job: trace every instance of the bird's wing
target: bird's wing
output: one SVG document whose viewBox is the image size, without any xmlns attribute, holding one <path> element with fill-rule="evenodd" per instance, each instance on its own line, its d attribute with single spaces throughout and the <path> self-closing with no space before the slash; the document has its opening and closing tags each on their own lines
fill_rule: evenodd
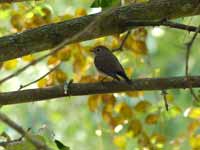
<svg viewBox="0 0 200 150">
<path fill-rule="evenodd" d="M 102 72 L 107 74 L 120 72 L 124 72 L 124 70 L 117 58 L 112 54 L 111 55 L 107 55 L 103 57 L 95 57 L 95 62 L 94 62 L 97 69 Z"/>
</svg>

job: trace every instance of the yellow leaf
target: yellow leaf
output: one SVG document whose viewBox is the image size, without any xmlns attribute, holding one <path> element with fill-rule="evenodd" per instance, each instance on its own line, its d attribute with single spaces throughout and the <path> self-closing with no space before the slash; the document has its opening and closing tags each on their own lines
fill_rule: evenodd
<svg viewBox="0 0 200 150">
<path fill-rule="evenodd" d="M 41 10 L 43 14 L 42 14 L 44 19 L 48 22 L 48 20 L 49 22 L 52 15 L 52 12 L 50 8 L 46 7 L 43 7 Z"/>
<path fill-rule="evenodd" d="M 142 132 L 142 125 L 140 121 L 135 119 L 136 120 L 131 120 L 131 122 L 127 125 L 129 125 L 128 130 L 130 132 L 132 132 L 132 136 L 134 137 L 138 135 Z"/>
<path fill-rule="evenodd" d="M 34 60 L 36 58 L 32 55 L 25 55 L 27 56 L 23 56 L 22 59 L 24 61 L 30 62 Z"/>
<path fill-rule="evenodd" d="M 102 115 L 101 113 L 103 119 L 104 119 L 105 122 L 110 123 L 111 123 L 111 122 L 113 118 L 112 117 L 112 113 L 108 112 L 107 110 L 103 109 L 102 111 Z"/>
<path fill-rule="evenodd" d="M 166 97 L 167 101 L 170 102 L 174 101 L 174 96 L 171 94 L 167 94 Z"/>
<path fill-rule="evenodd" d="M 140 96 L 140 92 L 138 91 L 133 91 L 129 92 L 126 92 L 126 94 L 130 97 L 139 97 Z"/>
<path fill-rule="evenodd" d="M 166 142 L 166 137 L 158 133 L 154 133 L 153 135 L 152 133 L 151 139 L 152 143 L 154 143 L 158 144 L 158 143 L 162 144 Z"/>
<path fill-rule="evenodd" d="M 191 122 L 188 126 L 188 130 L 190 134 L 192 134 L 199 128 L 200 124 L 199 120 L 195 120 Z"/>
<path fill-rule="evenodd" d="M 55 56 L 50 56 L 48 59 L 48 65 L 55 65 L 59 63 L 60 62 L 58 58 Z"/>
<path fill-rule="evenodd" d="M 138 144 L 142 147 L 147 147 L 147 149 L 151 150 L 155 148 L 152 148 L 151 142 L 149 136 L 147 135 L 148 134 L 143 131 L 138 138 Z"/>
<path fill-rule="evenodd" d="M 96 80 L 94 75 L 84 75 L 86 76 L 81 76 L 81 79 L 79 81 L 80 83 L 84 83 L 91 82 L 89 83 L 96 82 L 98 81 Z"/>
<path fill-rule="evenodd" d="M 11 70 L 16 68 L 18 63 L 18 60 L 17 59 L 14 59 L 7 61 L 3 63 L 3 68 L 6 70 Z"/>
<path fill-rule="evenodd" d="M 116 102 L 116 99 L 113 94 L 104 94 L 103 96 L 102 94 L 102 99 L 105 104 L 112 104 L 110 105 L 114 106 Z"/>
<path fill-rule="evenodd" d="M 193 149 L 198 150 L 200 149 L 200 141 L 199 143 L 200 139 L 200 134 L 196 134 L 198 135 L 192 135 L 194 136 L 190 137 L 189 142 L 190 140 L 190 144 Z"/>
<path fill-rule="evenodd" d="M 141 102 L 137 103 L 135 107 L 134 107 L 136 111 L 141 112 L 146 112 L 152 105 L 150 102 L 146 101 L 139 101 Z"/>
<path fill-rule="evenodd" d="M 125 148 L 126 146 L 126 137 L 124 136 L 115 136 L 113 140 L 113 143 L 117 146 L 121 148 Z"/>
<path fill-rule="evenodd" d="M 75 15 L 77 17 L 79 17 L 87 15 L 87 13 L 86 9 L 82 8 L 78 8 L 77 10 L 76 8 Z"/>
<path fill-rule="evenodd" d="M 134 40 L 132 43 L 132 49 L 134 53 L 142 55 L 146 55 L 147 53 L 147 47 L 145 41 L 138 41 L 140 40 L 136 41 Z"/>
<path fill-rule="evenodd" d="M 67 79 L 67 76 L 66 75 L 62 70 L 58 69 L 55 71 L 56 76 L 56 80 L 60 83 L 64 83 Z"/>
<path fill-rule="evenodd" d="M 61 60 L 61 61 L 65 61 L 69 60 L 69 59 L 71 55 L 71 49 L 69 47 L 65 47 L 67 48 L 64 48 L 58 51 L 57 56 L 57 58 Z"/>
<path fill-rule="evenodd" d="M 131 107 L 129 106 L 125 103 L 123 103 L 120 109 L 120 113 L 121 115 L 124 119 L 128 119 L 132 117 L 133 113 Z"/>
<path fill-rule="evenodd" d="M 44 78 L 42 79 L 37 82 L 37 86 L 40 88 L 43 88 L 47 86 L 47 80 L 48 79 Z"/>
<path fill-rule="evenodd" d="M 10 21 L 12 25 L 17 31 L 21 31 L 23 28 L 24 21 L 24 17 L 21 13 L 15 12 L 14 11 L 11 17 L 11 20 Z"/>
<path fill-rule="evenodd" d="M 180 112 L 182 112 L 180 107 L 176 106 L 174 106 L 168 110 L 170 111 L 166 113 L 170 115 L 168 116 L 175 117 L 176 117 L 182 113 Z"/>
<path fill-rule="evenodd" d="M 131 118 L 133 114 L 133 112 L 130 106 L 128 106 L 125 102 L 121 102 L 121 103 L 116 104 L 114 108 L 115 112 L 119 113 L 121 116 L 122 117 L 125 119 L 123 120 Z"/>
<path fill-rule="evenodd" d="M 145 122 L 148 124 L 156 124 L 157 123 L 159 119 L 159 115 L 157 114 L 150 114 L 146 117 Z"/>
<path fill-rule="evenodd" d="M 126 41 L 124 46 L 128 49 L 130 49 L 133 53 L 141 55 L 146 55 L 147 53 L 147 49 L 146 42 L 147 32 L 145 28 L 139 28 L 136 30 L 131 34 L 129 36 L 127 39 L 127 41 Z M 122 38 L 124 38 L 123 35 Z"/>
<path fill-rule="evenodd" d="M 200 108 L 194 107 L 195 108 L 191 108 L 188 115 L 189 118 L 198 119 L 200 119 Z"/>
<path fill-rule="evenodd" d="M 101 103 L 101 99 L 100 99 L 99 95 L 93 95 L 89 97 L 88 100 L 88 104 L 90 111 L 94 112 L 95 111 L 96 111 Z"/>
</svg>

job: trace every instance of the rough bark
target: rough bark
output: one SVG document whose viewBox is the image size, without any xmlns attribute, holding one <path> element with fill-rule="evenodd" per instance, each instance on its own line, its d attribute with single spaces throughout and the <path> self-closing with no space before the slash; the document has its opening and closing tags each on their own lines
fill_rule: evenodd
<svg viewBox="0 0 200 150">
<path fill-rule="evenodd" d="M 30 89 L 19 91 L 0 93 L 0 105 L 5 105 L 21 103 L 38 101 L 45 100 L 49 100 L 53 98 L 56 98 L 68 96 L 80 96 L 84 95 L 101 94 L 111 93 L 124 92 L 131 91 L 146 90 L 144 91 L 153 90 L 175 89 L 182 89 L 189 88 L 191 85 L 194 89 L 196 87 L 200 87 L 200 76 L 192 76 L 194 77 L 190 77 L 190 82 L 189 84 L 186 78 L 187 77 L 181 77 L 159 78 L 153 78 L 137 79 L 133 80 L 131 85 L 121 81 L 122 82 L 107 82 L 101 83 L 103 82 L 97 83 L 74 83 L 70 84 L 68 92 L 68 94 L 64 94 L 64 85 L 60 85 L 51 87 L 34 89 Z"/>
<path fill-rule="evenodd" d="M 127 6 L 116 8 L 101 17 L 100 23 L 96 24 L 95 29 L 73 40 L 71 43 L 83 41 L 114 34 L 123 32 L 135 26 L 127 26 L 126 22 L 133 20 L 159 20 L 165 18 L 172 19 L 176 18 L 196 15 L 200 14 L 200 0 L 151 0 L 147 3 L 133 4 Z M 73 19 L 58 23 L 50 24 L 33 29 L 25 31 L 24 32 L 2 37 L 0 39 L 0 62 L 30 54 L 49 49 L 53 47 L 65 39 L 69 39 L 84 29 L 89 24 L 94 21 L 96 17 L 102 13 L 97 13 L 99 14 L 95 14 Z"/>
</svg>

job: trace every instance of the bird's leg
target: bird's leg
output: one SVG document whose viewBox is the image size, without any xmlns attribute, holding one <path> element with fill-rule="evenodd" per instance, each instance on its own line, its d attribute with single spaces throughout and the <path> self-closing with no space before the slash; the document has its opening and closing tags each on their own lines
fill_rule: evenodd
<svg viewBox="0 0 200 150">
<path fill-rule="evenodd" d="M 108 77 L 103 77 L 103 79 L 101 79 L 101 82 L 105 82 L 103 81 Z"/>
<path fill-rule="evenodd" d="M 120 78 L 116 75 L 111 76 L 113 77 L 113 80 L 111 81 L 116 82 L 120 82 L 121 81 Z"/>
</svg>

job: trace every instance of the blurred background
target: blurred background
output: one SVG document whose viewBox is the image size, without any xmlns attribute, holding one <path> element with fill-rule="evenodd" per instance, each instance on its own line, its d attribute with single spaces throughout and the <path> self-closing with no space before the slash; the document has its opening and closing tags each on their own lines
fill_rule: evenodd
<svg viewBox="0 0 200 150">
<path fill-rule="evenodd" d="M 56 139 L 68 146 L 73 150 L 112 150 L 166 149 L 179 150 L 200 149 L 200 131 L 199 127 L 200 123 L 200 109 L 193 99 L 188 89 L 177 90 L 167 90 L 167 98 L 169 105 L 169 111 L 166 111 L 164 104 L 163 96 L 161 91 L 144 91 L 87 96 L 68 97 L 38 102 L 5 106 L 0 109 L 25 129 L 31 128 L 30 132 L 34 134 L 41 135 L 52 148 L 56 150 L 56 146 L 53 139 Z M 165 27 L 150 27 L 146 28 L 137 28 L 132 31 L 126 42 L 122 51 L 115 53 L 125 69 L 129 77 L 133 79 L 137 78 L 152 77 L 164 77 L 185 76 L 185 71 L 186 43 L 191 39 L 193 33 Z M 67 80 L 74 79 L 74 82 L 96 82 L 101 79 L 93 65 L 93 57 L 88 51 L 93 47 L 99 45 L 104 45 L 112 49 L 119 46 L 125 34 L 120 34 L 69 45 L 59 51 L 59 52 L 36 65 L 30 67 L 23 73 L 6 82 L 0 86 L 1 92 L 18 90 L 20 86 L 35 80 L 43 75 L 58 64 L 60 64 L 58 68 L 47 76 L 36 83 L 26 88 L 40 88 L 60 84 Z M 101 8 L 90 8 L 95 0 L 40 0 L 42 1 L 15 3 L 11 4 L 0 4 L 0 37 L 51 23 L 55 23 L 101 11 Z M 32 61 L 48 52 L 44 51 L 5 62 L 1 64 L 1 70 L 0 77 L 2 78 L 8 75 Z M 198 36 L 192 48 L 189 63 L 190 75 L 198 75 L 200 72 L 200 64 L 198 59 L 200 54 L 200 44 Z M 195 17 L 181 18 L 172 21 L 190 25 L 199 26 L 200 16 Z M 21 136 L 13 130 L 2 123 L 0 125 L 0 133 L 6 133 L 12 140 Z M 199 95 L 199 90 L 195 89 L 196 94 Z"/>
</svg>

